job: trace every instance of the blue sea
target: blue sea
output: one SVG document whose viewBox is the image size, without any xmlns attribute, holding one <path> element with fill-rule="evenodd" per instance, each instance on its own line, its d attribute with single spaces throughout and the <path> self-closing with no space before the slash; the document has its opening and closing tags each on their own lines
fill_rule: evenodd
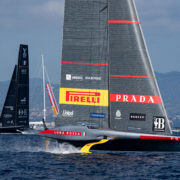
<svg viewBox="0 0 180 180">
<path fill-rule="evenodd" d="M 36 135 L 28 134 L 20 135 L 22 134 L 0 134 L 0 180 L 36 180 L 41 179 L 46 180 L 64 180 L 68 179 L 75 180 L 92 180 L 96 179 L 111 180 L 127 179 L 131 180 L 136 179 L 140 180 L 153 179 L 180 179 L 180 153 L 166 153 L 134 152 L 110 152 L 94 151 L 90 154 L 84 154 L 80 153 L 79 149 L 67 144 L 59 144 L 55 142 L 50 142 L 48 148 L 46 148 L 45 138 Z"/>
</svg>

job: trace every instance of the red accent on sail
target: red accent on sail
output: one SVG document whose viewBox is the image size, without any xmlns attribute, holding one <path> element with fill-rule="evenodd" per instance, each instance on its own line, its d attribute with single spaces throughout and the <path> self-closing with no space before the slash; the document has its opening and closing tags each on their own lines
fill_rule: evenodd
<svg viewBox="0 0 180 180">
<path fill-rule="evenodd" d="M 95 65 L 104 66 L 108 66 L 108 64 L 100 63 L 89 63 L 75 62 L 61 62 L 61 64 L 69 64 L 82 65 Z"/>
<path fill-rule="evenodd" d="M 155 79 L 157 77 L 145 76 L 138 76 L 124 75 L 108 75 L 111 77 L 121 77 L 134 78 L 146 78 Z"/>
<path fill-rule="evenodd" d="M 118 102 L 133 103 L 141 103 L 156 104 L 162 104 L 161 98 L 158 96 L 142 95 L 137 95 L 121 94 L 110 94 L 110 101 L 113 102 Z"/>
<path fill-rule="evenodd" d="M 50 85 L 50 84 L 49 82 L 46 86 L 47 93 L 51 104 L 53 109 L 54 114 L 56 117 L 59 112 L 59 110 L 56 102 L 54 96 L 52 89 Z"/>
<path fill-rule="evenodd" d="M 108 23 L 116 23 L 129 24 L 140 24 L 140 21 L 136 21 L 122 20 L 108 20 Z"/>
<path fill-rule="evenodd" d="M 170 136 L 140 136 L 140 139 L 143 140 L 162 140 L 175 141 L 180 141 L 180 137 Z"/>
</svg>

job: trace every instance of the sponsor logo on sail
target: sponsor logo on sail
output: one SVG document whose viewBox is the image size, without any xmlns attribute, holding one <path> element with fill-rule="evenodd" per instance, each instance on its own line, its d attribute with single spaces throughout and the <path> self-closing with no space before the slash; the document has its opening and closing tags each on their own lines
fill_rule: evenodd
<svg viewBox="0 0 180 180">
<path fill-rule="evenodd" d="M 158 96 L 142 95 L 136 95 L 120 94 L 111 94 L 110 97 L 110 101 L 113 102 L 117 102 L 132 103 L 141 103 L 156 104 L 162 104 L 161 98 Z"/>
<path fill-rule="evenodd" d="M 85 80 L 91 80 L 100 81 L 102 78 L 101 77 L 91 76 L 85 76 Z"/>
<path fill-rule="evenodd" d="M 27 48 L 23 48 L 23 58 L 27 58 Z"/>
<path fill-rule="evenodd" d="M 136 120 L 145 121 L 146 119 L 146 114 L 134 113 L 130 113 L 130 115 L 129 119 L 132 120 Z"/>
<path fill-rule="evenodd" d="M 73 117 L 74 115 L 74 111 L 63 110 L 62 115 L 64 117 Z"/>
<path fill-rule="evenodd" d="M 22 104 L 26 104 L 27 100 L 25 96 L 24 98 L 20 100 L 21 105 Z"/>
<path fill-rule="evenodd" d="M 97 118 L 101 119 L 102 117 L 102 119 L 106 118 L 106 114 L 104 113 L 90 113 L 90 118 Z"/>
<path fill-rule="evenodd" d="M 28 112 L 27 109 L 19 109 L 18 112 L 18 118 L 26 118 L 28 114 L 26 113 Z"/>
<path fill-rule="evenodd" d="M 157 131 L 160 132 L 158 131 L 163 132 L 165 131 L 165 118 L 163 117 L 153 117 L 153 131 Z"/>
<path fill-rule="evenodd" d="M 27 73 L 27 69 L 21 69 L 21 73 L 22 75 L 26 75 Z"/>
<path fill-rule="evenodd" d="M 75 75 L 67 74 L 66 75 L 66 80 L 70 81 L 73 80 L 83 80 L 83 78 L 84 77 Z"/>
<path fill-rule="evenodd" d="M 70 104 L 81 105 L 98 106 L 108 106 L 108 90 L 85 89 L 61 88 L 60 91 L 60 104 Z"/>
<path fill-rule="evenodd" d="M 95 81 L 99 81 L 103 78 L 96 76 L 85 76 L 85 77 L 77 75 L 67 74 L 66 75 L 66 80 L 68 81 L 75 80 L 79 81 L 77 80 L 88 80 Z"/>
<path fill-rule="evenodd" d="M 115 119 L 122 119 L 121 115 L 122 117 L 122 115 L 120 110 L 117 110 L 115 114 Z"/>
<path fill-rule="evenodd" d="M 6 120 L 6 124 L 11 125 L 15 124 L 14 123 L 13 120 Z"/>
<path fill-rule="evenodd" d="M 12 106 L 4 106 L 5 109 L 10 109 L 8 110 L 13 111 L 14 109 L 14 107 Z"/>
<path fill-rule="evenodd" d="M 3 117 L 6 118 L 12 118 L 12 114 L 4 114 Z"/>
</svg>

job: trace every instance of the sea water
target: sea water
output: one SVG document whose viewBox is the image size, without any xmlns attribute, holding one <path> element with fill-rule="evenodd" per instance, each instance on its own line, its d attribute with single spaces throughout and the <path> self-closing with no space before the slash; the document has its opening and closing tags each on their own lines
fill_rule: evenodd
<svg viewBox="0 0 180 180">
<path fill-rule="evenodd" d="M 127 179 L 131 180 L 136 179 L 180 179 L 180 153 L 167 153 L 135 152 L 114 152 L 94 151 L 90 154 L 83 154 L 80 152 L 80 148 L 76 148 L 71 145 L 65 144 L 59 144 L 54 141 L 50 142 L 47 148 L 47 143 L 46 139 L 37 135 L 29 134 L 0 134 L 0 180 L 34 180 L 38 179 L 49 180 L 78 179 L 76 180 L 84 179 L 82 180 L 103 179 L 107 180 L 112 179 Z"/>
</svg>

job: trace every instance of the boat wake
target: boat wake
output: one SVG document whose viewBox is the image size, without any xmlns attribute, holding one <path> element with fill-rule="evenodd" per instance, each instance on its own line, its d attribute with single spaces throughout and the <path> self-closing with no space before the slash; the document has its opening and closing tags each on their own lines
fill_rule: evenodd
<svg viewBox="0 0 180 180">
<path fill-rule="evenodd" d="M 40 147 L 36 146 L 37 147 L 29 145 L 27 147 L 27 145 L 22 147 L 22 145 L 20 146 L 18 145 L 13 148 L 11 147 L 10 149 L 6 149 L 6 151 L 13 152 L 33 152 L 31 153 L 38 152 L 42 152 L 54 154 L 72 154 L 81 153 L 80 148 L 77 148 L 69 144 L 62 143 L 62 144 L 55 145 L 51 145 L 47 148 L 44 146 L 38 146 Z"/>
<path fill-rule="evenodd" d="M 10 138 L 6 139 L 5 134 L 3 139 L 3 135 L 0 139 L 0 152 L 18 152 L 16 153 L 23 152 L 30 152 L 35 153 L 42 152 L 56 154 L 70 154 L 81 153 L 80 148 L 77 148 L 70 144 L 64 143 L 59 143 L 55 141 L 48 141 L 44 139 L 42 139 L 38 136 L 32 135 L 16 135 L 16 137 L 15 137 L 12 135 L 6 135 L 12 138 Z"/>
<path fill-rule="evenodd" d="M 63 143 L 59 144 L 58 143 L 55 147 L 54 144 L 52 147 L 52 145 L 45 150 L 45 152 L 56 154 L 70 154 L 81 153 L 80 148 L 77 148 L 69 144 Z"/>
</svg>

